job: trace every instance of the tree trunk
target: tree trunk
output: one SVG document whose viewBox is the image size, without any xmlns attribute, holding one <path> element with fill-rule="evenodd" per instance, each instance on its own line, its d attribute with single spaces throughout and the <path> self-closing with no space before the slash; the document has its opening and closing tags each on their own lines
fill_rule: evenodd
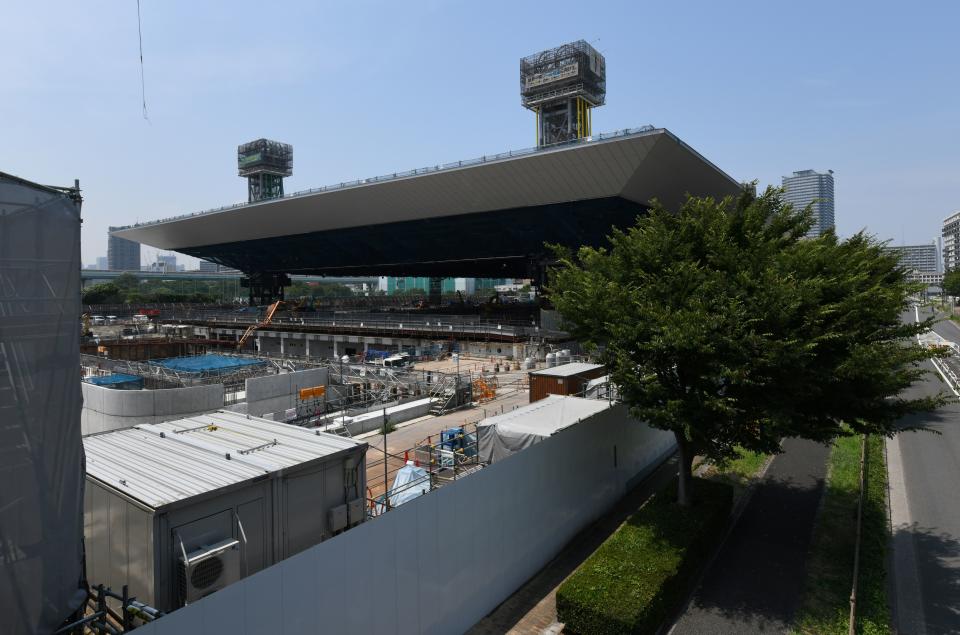
<svg viewBox="0 0 960 635">
<path fill-rule="evenodd" d="M 690 443 L 682 432 L 675 432 L 679 454 L 679 467 L 678 482 L 677 501 L 680 506 L 689 507 L 691 503 L 692 467 L 693 455 L 693 450 Z"/>
</svg>

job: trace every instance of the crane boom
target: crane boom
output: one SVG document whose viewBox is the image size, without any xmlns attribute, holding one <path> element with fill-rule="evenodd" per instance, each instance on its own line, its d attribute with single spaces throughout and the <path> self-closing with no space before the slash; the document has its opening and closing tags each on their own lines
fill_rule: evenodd
<svg viewBox="0 0 960 635">
<path fill-rule="evenodd" d="M 256 324 L 249 326 L 241 337 L 237 344 L 237 349 L 241 350 L 244 344 L 247 340 L 256 330 L 264 327 L 270 324 L 282 301 L 278 301 L 269 306 L 266 317 Z"/>
</svg>

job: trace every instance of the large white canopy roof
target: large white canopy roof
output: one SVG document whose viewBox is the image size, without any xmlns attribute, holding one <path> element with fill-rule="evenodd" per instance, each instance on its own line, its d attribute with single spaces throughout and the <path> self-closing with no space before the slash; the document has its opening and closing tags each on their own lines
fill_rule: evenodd
<svg viewBox="0 0 960 635">
<path fill-rule="evenodd" d="M 274 200 L 248 204 L 140 225 L 114 233 L 119 236 L 160 248 L 172 250 L 406 221 L 413 221 L 616 196 L 642 204 L 656 197 L 669 208 L 679 205 L 687 194 L 720 196 L 737 192 L 737 182 L 665 129 L 649 128 L 600 136 L 579 143 L 502 155 L 322 188 Z"/>
</svg>

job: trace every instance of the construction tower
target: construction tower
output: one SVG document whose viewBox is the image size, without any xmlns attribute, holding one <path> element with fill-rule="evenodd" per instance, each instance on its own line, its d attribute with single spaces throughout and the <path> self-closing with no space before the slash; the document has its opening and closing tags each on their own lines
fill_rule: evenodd
<svg viewBox="0 0 960 635">
<path fill-rule="evenodd" d="M 538 147 L 585 138 L 591 136 L 591 109 L 605 104 L 605 58 L 586 41 L 579 40 L 520 59 L 520 70 L 522 106 L 536 113 Z"/>
<path fill-rule="evenodd" d="M 248 178 L 248 201 L 252 202 L 283 197 L 283 178 L 292 175 L 292 145 L 261 138 L 238 146 L 238 166 L 239 176 Z"/>
</svg>

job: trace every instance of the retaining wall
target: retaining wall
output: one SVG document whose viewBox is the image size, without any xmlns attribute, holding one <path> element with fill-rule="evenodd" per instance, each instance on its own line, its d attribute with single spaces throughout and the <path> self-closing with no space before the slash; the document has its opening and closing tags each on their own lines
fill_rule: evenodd
<svg viewBox="0 0 960 635">
<path fill-rule="evenodd" d="M 153 390 L 118 390 L 85 383 L 81 383 L 83 402 L 81 414 L 81 431 L 83 435 L 130 427 L 143 423 L 151 424 L 178 419 L 223 408 L 224 391 L 222 384 Z"/>
</svg>

